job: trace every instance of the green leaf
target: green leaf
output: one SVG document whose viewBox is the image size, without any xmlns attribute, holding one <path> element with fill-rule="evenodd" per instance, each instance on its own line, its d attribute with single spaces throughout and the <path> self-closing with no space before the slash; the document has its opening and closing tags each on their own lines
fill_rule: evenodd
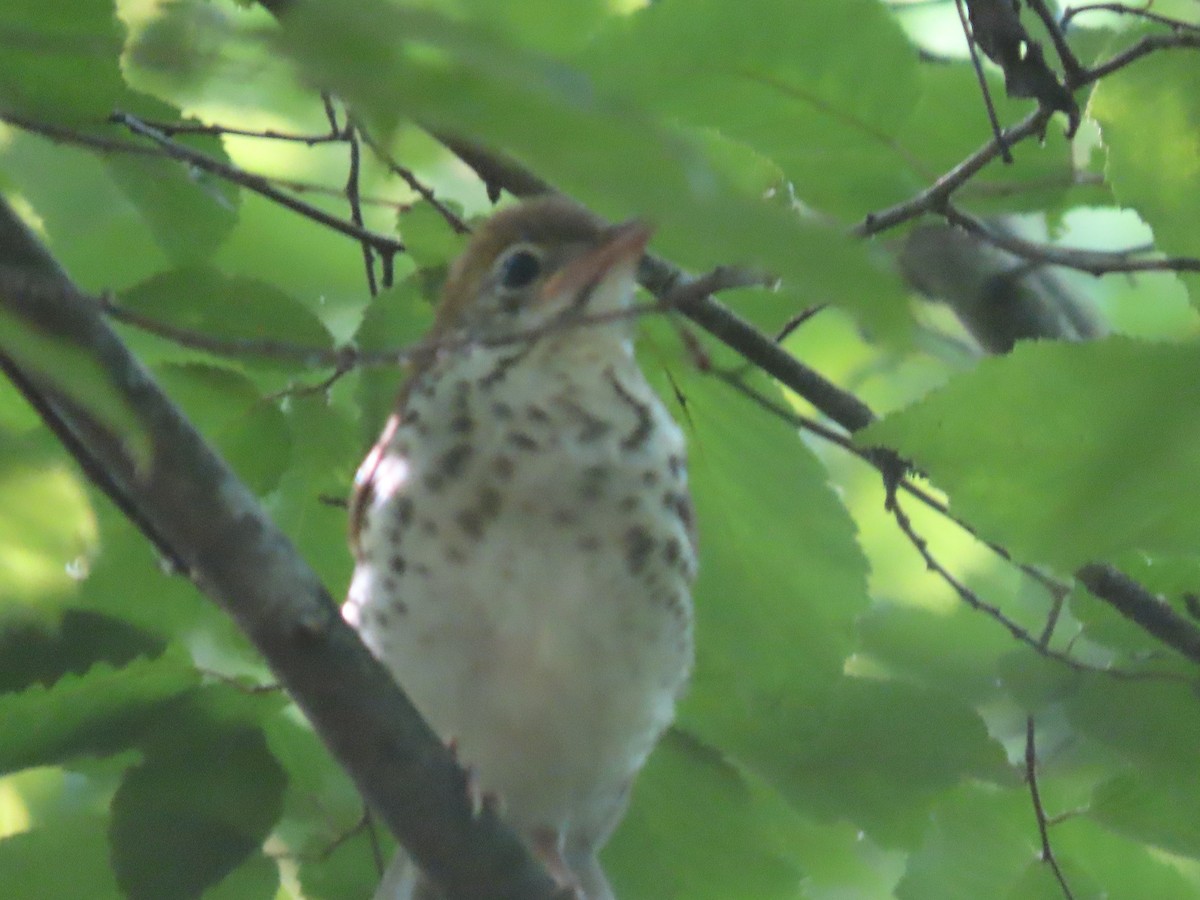
<svg viewBox="0 0 1200 900">
<path fill-rule="evenodd" d="M 909 408 L 893 414 L 855 437 L 860 446 L 889 445 L 909 457 L 951 495 L 955 511 L 1024 560 L 1048 562 L 1070 571 L 1089 560 L 1109 559 L 1131 548 L 1147 552 L 1188 552 L 1200 545 L 1200 519 L 1193 513 L 1200 500 L 1193 488 L 1200 480 L 1200 418 L 1162 415 L 1164 409 L 1190 409 L 1200 403 L 1200 360 L 1193 347 L 1165 345 L 1115 337 L 1085 344 L 1022 343 L 1007 357 L 989 359 Z"/>
<path fill-rule="evenodd" d="M 1028 794 L 1024 789 L 1002 791 L 980 785 L 966 785 L 951 793 L 933 809 L 922 845 L 910 857 L 907 871 L 896 890 L 897 900 L 994 900 L 1008 900 L 1014 887 L 1038 852 L 1036 827 Z"/>
<path fill-rule="evenodd" d="M 806 203 L 830 213 L 856 219 L 870 208 L 895 203 L 911 192 L 915 180 L 906 151 L 894 139 L 916 100 L 919 86 L 918 59 L 890 13 L 870 0 L 796 4 L 781 0 L 753 0 L 737 4 L 708 0 L 686 4 L 651 4 L 626 18 L 613 18 L 588 49 L 584 64 L 607 89 L 630 93 L 665 120 L 679 120 L 744 144 L 777 166 L 797 195 Z"/>
<path fill-rule="evenodd" d="M 1196 255 L 1195 223 L 1200 217 L 1200 200 L 1194 187 L 1200 176 L 1200 80 L 1193 54 L 1182 52 L 1155 53 L 1104 78 L 1096 87 L 1088 112 L 1100 123 L 1108 156 L 1107 174 L 1118 202 L 1135 208 L 1154 230 L 1157 247 L 1167 254 Z M 1200 300 L 1194 293 L 1193 302 Z"/>
<path fill-rule="evenodd" d="M 91 349 L 82 347 L 78 336 L 53 334 L 0 307 L 0 351 L 27 373 L 49 381 L 54 389 L 80 406 L 120 440 L 136 466 L 144 465 L 150 456 L 149 436 L 139 419 L 138 413 L 120 388 L 115 384 L 113 374 L 93 357 Z"/>
<path fill-rule="evenodd" d="M 420 268 L 443 268 L 448 266 L 463 249 L 463 240 L 446 221 L 442 214 L 427 202 L 418 202 L 401 212 L 398 222 L 400 234 L 408 252 Z"/>
<path fill-rule="evenodd" d="M 585 74 L 566 63 L 512 45 L 479 23 L 462 24 L 426 10 L 384 7 L 358 0 L 332 10 L 310 3 L 293 11 L 281 36 L 281 48 L 315 82 L 330 86 L 386 130 L 401 112 L 436 130 L 466 135 L 483 144 L 503 148 L 551 182 L 601 212 L 617 219 L 640 213 L 660 227 L 664 239 L 655 246 L 685 265 L 698 269 L 735 261 L 774 272 L 814 301 L 843 302 L 888 335 L 902 330 L 908 314 L 899 304 L 876 301 L 896 294 L 896 280 L 878 269 L 865 245 L 840 230 L 797 215 L 787 202 L 765 203 L 759 193 L 737 189 L 739 173 L 726 171 L 706 151 L 705 142 L 661 125 L 628 98 L 596 89 Z"/>
<path fill-rule="evenodd" d="M 1013 636 L 985 616 L 962 605 L 944 612 L 880 603 L 865 612 L 858 623 L 862 641 L 861 652 L 880 663 L 897 676 L 915 678 L 926 687 L 944 690 L 967 703 L 974 704 L 993 696 L 996 691 L 996 665 L 1002 657 L 1013 650 Z"/>
<path fill-rule="evenodd" d="M 101 662 L 82 675 L 66 674 L 50 687 L 36 685 L 14 694 L 0 696 L 0 718 L 6 726 L 0 734 L 0 771 L 11 771 L 32 766 L 54 764 L 85 754 L 107 754 L 129 747 L 137 740 L 138 729 L 167 702 L 194 688 L 197 673 L 181 654 L 168 653 L 155 659 L 137 659 L 119 668 Z"/>
<path fill-rule="evenodd" d="M 165 258 L 155 236 L 129 199 L 117 188 L 104 161 L 90 151 L 13 130 L 6 142 L 0 142 L 0 166 L 14 183 L 14 192 L 30 205 L 41 236 L 57 259 L 79 285 L 92 291 L 117 290 L 144 278 L 165 264 Z M 103 131 L 111 138 L 111 128 Z"/>
<path fill-rule="evenodd" d="M 913 846 L 919 841 L 922 818 L 912 812 L 927 807 L 940 794 L 966 778 L 1006 779 L 1007 766 L 1001 746 L 992 740 L 977 713 L 941 692 L 923 690 L 899 683 L 846 678 L 819 703 L 793 712 L 788 721 L 775 720 L 771 743 L 752 756 L 762 772 L 794 805 L 821 821 L 850 820 L 884 846 Z"/>
<path fill-rule="evenodd" d="M 689 441 L 690 479 L 697 511 L 702 563 L 695 593 L 700 655 L 687 709 L 689 726 L 724 750 L 728 745 L 714 735 L 740 735 L 747 746 L 756 746 L 780 717 L 787 718 L 838 679 L 853 646 L 855 617 L 866 605 L 865 561 L 855 541 L 854 525 L 826 482 L 825 473 L 792 427 L 739 399 L 733 390 L 686 364 L 665 369 L 647 353 L 645 363 L 668 397 L 677 389 L 685 405 L 675 409 Z M 751 379 L 751 384 L 775 397 L 773 387 L 763 379 Z M 669 331 L 655 332 L 664 341 L 676 339 Z"/>
<path fill-rule="evenodd" d="M 191 170 L 179 162 L 147 156 L 113 156 L 105 161 L 114 182 L 136 207 L 167 256 L 178 264 L 208 259 L 229 233 L 237 213 L 228 191 L 211 176 Z"/>
<path fill-rule="evenodd" d="M 7 0 L 0 8 L 0 110 L 44 119 L 74 122 L 107 116 L 124 88 L 119 66 L 123 35 L 110 0 L 86 0 L 52 8 L 36 0 Z"/>
<path fill-rule="evenodd" d="M 633 898 L 678 897 L 693 900 L 791 900 L 802 873 L 773 843 L 773 829 L 779 825 L 779 811 L 763 800 L 741 774 L 717 752 L 682 733 L 673 731 L 666 737 L 637 783 L 633 807 L 612 845 L 603 855 L 606 870 L 620 896 Z M 697 808 L 708 812 L 697 817 Z"/>
<path fill-rule="evenodd" d="M 413 277 L 404 280 L 394 287 L 380 293 L 366 309 L 355 335 L 355 344 L 365 352 L 399 350 L 416 344 L 428 331 L 433 319 L 432 308 L 423 296 L 417 278 Z M 375 441 L 395 404 L 406 370 L 401 364 L 364 367 L 360 374 L 355 400 L 361 415 L 359 420 L 362 452 Z"/>
<path fill-rule="evenodd" d="M 184 410 L 204 435 L 212 441 L 251 490 L 263 495 L 274 488 L 287 467 L 291 449 L 291 439 L 286 419 L 276 403 L 260 396 L 258 391 L 246 377 L 230 369 L 199 364 L 160 365 L 155 374 L 163 388 Z"/>
<path fill-rule="evenodd" d="M 104 818 L 97 813 L 87 812 L 56 819 L 52 826 L 40 827 L 0 840 L 0 871 L 5 873 L 5 891 L 15 898 L 88 898 L 92 900 L 125 900 L 115 881 L 108 860 L 108 846 L 104 830 Z"/>
<path fill-rule="evenodd" d="M 1174 853 L 1200 858 L 1200 823 L 1191 815 L 1179 813 L 1200 807 L 1200 788 L 1193 779 L 1171 783 L 1155 778 L 1153 772 L 1131 771 L 1108 780 L 1097 789 L 1089 810 L 1090 816 L 1116 833 L 1141 843 L 1148 843 Z"/>
<path fill-rule="evenodd" d="M 230 344 L 228 355 L 274 367 L 283 367 L 294 370 L 301 367 L 305 350 L 317 353 L 332 350 L 333 341 L 329 331 L 317 316 L 272 284 L 243 276 L 227 276 L 213 268 L 195 266 L 160 273 L 122 293 L 120 297 L 121 306 L 156 323 L 203 337 L 211 337 Z M 290 352 L 278 359 L 269 354 L 274 345 Z"/>
<path fill-rule="evenodd" d="M 1200 880 L 1194 867 L 1189 871 L 1178 858 L 1172 859 L 1153 849 L 1116 836 L 1085 817 L 1077 816 L 1063 821 L 1051 830 L 1052 840 L 1057 852 L 1068 856 L 1086 869 L 1090 877 L 1103 886 L 1104 893 L 1096 896 L 1108 900 L 1146 900 L 1150 898 L 1191 898 L 1200 896 Z M 1175 815 L 1190 815 L 1189 809 L 1176 809 Z"/>
<path fill-rule="evenodd" d="M 233 697 L 231 688 L 219 688 L 197 702 L 181 704 L 171 716 L 161 717 L 153 734 L 145 741 L 145 761 L 129 770 L 113 798 L 110 834 L 113 866 L 122 889 L 133 900 L 196 895 L 225 878 L 260 849 L 263 840 L 279 816 L 286 777 L 268 748 L 262 732 L 244 719 L 264 715 L 281 704 L 271 697 Z"/>
<path fill-rule="evenodd" d="M 121 620 L 89 609 L 66 608 L 56 620 L 21 612 L 19 608 L 0 620 L 0 692 L 12 692 L 36 683 L 49 686 L 68 673 L 82 676 L 96 663 L 101 662 L 119 668 L 142 656 L 159 656 L 165 648 L 164 641 Z"/>
<path fill-rule="evenodd" d="M 0 612 L 16 602 L 34 602 L 70 592 L 96 542 L 96 523 L 89 503 L 78 478 L 57 455 L 48 457 L 43 442 L 24 437 L 17 439 L 0 426 L 0 510 L 0 546 L 5 550 L 0 556 Z"/>
</svg>

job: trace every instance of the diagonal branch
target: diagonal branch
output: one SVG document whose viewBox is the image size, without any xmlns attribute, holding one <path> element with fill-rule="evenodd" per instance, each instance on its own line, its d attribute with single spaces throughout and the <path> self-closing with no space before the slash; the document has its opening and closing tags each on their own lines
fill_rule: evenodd
<svg viewBox="0 0 1200 900">
<path fill-rule="evenodd" d="M 228 613 L 261 653 L 375 811 L 424 868 L 457 900 L 552 900 L 560 895 L 555 885 L 491 808 L 476 809 L 469 796 L 467 775 L 340 615 L 324 587 L 253 497 L 185 419 L 106 324 L 96 303 L 85 299 L 7 205 L 0 202 L 0 311 L 100 367 L 148 436 L 149 458 L 136 459 L 119 435 L 75 400 L 44 373 L 0 355 L 3 365 L 55 433 L 72 435 L 65 443 L 83 468 L 210 599 Z"/>
</svg>

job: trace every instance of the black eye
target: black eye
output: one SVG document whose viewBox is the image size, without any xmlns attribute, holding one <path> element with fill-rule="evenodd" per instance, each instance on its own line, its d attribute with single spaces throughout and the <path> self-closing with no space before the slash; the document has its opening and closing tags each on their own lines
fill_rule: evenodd
<svg viewBox="0 0 1200 900">
<path fill-rule="evenodd" d="M 535 253 L 527 249 L 517 249 L 504 258 L 499 265 L 498 272 L 500 284 L 507 289 L 519 289 L 530 285 L 541 273 L 541 260 Z"/>
</svg>

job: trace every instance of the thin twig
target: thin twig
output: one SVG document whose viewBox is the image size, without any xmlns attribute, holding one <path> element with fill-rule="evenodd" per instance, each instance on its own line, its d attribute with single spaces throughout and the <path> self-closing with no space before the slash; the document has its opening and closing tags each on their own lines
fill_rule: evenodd
<svg viewBox="0 0 1200 900">
<path fill-rule="evenodd" d="M 234 136 L 286 142 L 302 143 L 309 146 L 345 141 L 344 135 L 335 133 L 317 134 L 301 134 L 281 132 L 269 128 L 260 130 L 238 128 L 214 123 L 178 122 L 169 122 L 152 119 L 143 119 L 143 123 L 169 137 L 184 135 Z"/>
<path fill-rule="evenodd" d="M 345 193 L 350 208 L 351 218 L 356 226 L 365 230 L 360 197 L 360 173 L 361 151 L 354 124 L 348 121 L 343 133 L 349 145 L 349 162 Z M 370 297 L 378 297 L 379 289 L 375 268 L 375 256 L 369 241 L 360 241 L 362 251 L 365 271 Z"/>
<path fill-rule="evenodd" d="M 869 213 L 852 231 L 856 236 L 865 237 L 879 233 L 928 212 L 939 212 L 952 194 L 1000 154 L 1000 142 L 993 139 L 963 160 L 936 180 L 932 185 L 907 200 L 881 211 Z M 1003 146 L 1010 146 L 1030 136 L 1043 132 L 1053 112 L 1039 107 L 1019 123 L 1001 132 Z"/>
<path fill-rule="evenodd" d="M 394 174 L 401 178 L 410 188 L 435 209 L 457 234 L 469 234 L 471 230 L 465 221 L 437 197 L 432 189 L 419 180 L 411 170 L 399 164 L 390 154 L 361 124 L 356 122 L 357 130 L 363 141 L 376 157 Z"/>
<path fill-rule="evenodd" d="M 1033 715 L 1028 715 L 1026 721 L 1025 762 L 1025 777 L 1028 785 L 1037 824 L 1041 843 L 1041 860 L 1049 865 L 1060 887 L 1065 900 L 1074 900 L 1074 896 L 1055 855 L 1048 835 L 1048 821 L 1042 802 L 1038 785 L 1035 734 L 1035 721 Z"/>
<path fill-rule="evenodd" d="M 1026 0 L 1027 5 L 1031 7 L 1042 22 L 1054 45 L 1056 53 L 1062 65 L 1065 79 L 1068 84 L 1074 83 L 1084 71 L 1077 57 L 1067 42 L 1061 26 L 1043 0 Z"/>
<path fill-rule="evenodd" d="M 1200 32 L 1185 32 L 1187 33 L 1149 35 L 1143 36 L 1139 41 L 1105 61 L 1087 70 L 1081 77 L 1081 83 L 1093 82 L 1127 66 L 1141 57 L 1157 51 L 1180 48 L 1200 49 Z"/>
<path fill-rule="evenodd" d="M 1029 241 L 1018 236 L 991 229 L 985 223 L 947 203 L 941 212 L 947 221 L 986 242 L 1035 263 L 1067 267 L 1098 276 L 1108 273 L 1154 271 L 1200 271 L 1200 258 L 1170 257 L 1159 259 L 1134 259 L 1134 254 L 1145 252 L 1141 248 L 1119 251 L 1099 251 L 1080 248 L 1069 248 Z"/>
<path fill-rule="evenodd" d="M 956 579 L 933 558 L 926 541 L 917 535 L 904 511 L 892 510 L 907 537 L 921 552 L 929 568 L 945 580 L 964 603 L 995 620 L 1022 642 L 1036 650 L 1040 654 L 1064 663 L 1077 671 L 1095 673 L 1122 680 L 1137 681 L 1168 681 L 1185 680 L 1182 676 L 1168 672 L 1135 672 L 1085 663 L 1047 646 L 1046 634 L 1052 630 L 1065 597 L 1069 591 L 1068 586 L 1025 564 L 1017 564 L 1005 548 L 980 537 L 972 527 L 951 514 L 947 507 L 907 479 L 902 479 L 896 487 L 943 516 L 1045 588 L 1053 599 L 1047 626 L 1039 638 L 1005 615 L 998 607 L 986 602 Z M 714 369 L 712 374 L 763 409 L 794 426 L 805 430 L 843 449 L 881 471 L 879 464 L 870 452 L 857 446 L 847 437 L 810 418 L 787 409 L 746 384 L 737 373 Z"/>
<path fill-rule="evenodd" d="M 163 149 L 171 157 L 228 180 L 358 241 L 365 241 L 381 253 L 389 255 L 405 251 L 404 245 L 395 239 L 366 230 L 280 191 L 264 177 L 250 174 L 237 167 L 215 159 L 172 140 L 155 129 L 148 126 L 135 116 L 119 111 L 112 114 L 111 121 L 122 125 L 132 132 L 150 140 Z"/>
<path fill-rule="evenodd" d="M 966 12 L 964 0 L 955 0 L 956 6 L 964 36 L 967 42 L 969 53 L 980 89 L 996 145 L 1002 160 L 1007 164 L 1011 164 L 1013 160 L 1010 149 L 1005 140 L 991 96 L 978 52 L 977 44 Z"/>
<path fill-rule="evenodd" d="M 1099 11 L 1105 11 L 1142 18 L 1181 31 L 1200 31 L 1200 25 L 1198 25 L 1152 12 L 1149 8 L 1152 3 L 1148 2 L 1142 7 L 1135 7 L 1120 3 L 1103 2 L 1084 4 L 1068 8 L 1064 11 L 1061 22 L 1062 28 L 1066 29 L 1074 18 L 1083 13 Z"/>
</svg>

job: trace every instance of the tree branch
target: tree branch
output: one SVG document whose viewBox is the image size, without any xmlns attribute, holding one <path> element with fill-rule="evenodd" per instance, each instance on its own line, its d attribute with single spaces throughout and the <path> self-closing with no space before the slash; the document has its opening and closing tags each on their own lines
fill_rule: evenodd
<svg viewBox="0 0 1200 900">
<path fill-rule="evenodd" d="M 0 202 L 0 309 L 43 335 L 98 365 L 136 416 L 149 439 L 149 459 L 136 459 L 122 439 L 41 372 L 6 358 L 4 366 L 57 434 L 70 433 L 66 444 L 85 470 L 175 562 L 209 598 L 228 613 L 260 652 L 375 811 L 427 872 L 456 900 L 552 900 L 560 891 L 490 808 L 476 809 L 468 795 L 467 775 L 339 614 L 327 591 L 253 497 L 185 419 L 105 323 L 96 304 L 85 299 L 7 205 Z"/>
<path fill-rule="evenodd" d="M 1031 262 L 1072 268 L 1097 276 L 1108 273 L 1150 271 L 1183 271 L 1200 272 L 1200 258 L 1172 257 L 1158 259 L 1135 258 L 1137 253 L 1146 252 L 1139 249 L 1120 251 L 1099 251 L 1080 248 L 1061 247 L 1027 240 L 1016 235 L 989 228 L 985 223 L 947 203 L 942 212 L 947 221 L 986 242 Z"/>
<path fill-rule="evenodd" d="M 1112 566 L 1101 564 L 1087 564 L 1075 573 L 1077 578 L 1093 595 L 1112 606 L 1125 617 L 1195 662 L 1200 663 L 1200 628 L 1194 622 L 1177 612 L 1167 603 L 1140 584 Z"/>
</svg>

